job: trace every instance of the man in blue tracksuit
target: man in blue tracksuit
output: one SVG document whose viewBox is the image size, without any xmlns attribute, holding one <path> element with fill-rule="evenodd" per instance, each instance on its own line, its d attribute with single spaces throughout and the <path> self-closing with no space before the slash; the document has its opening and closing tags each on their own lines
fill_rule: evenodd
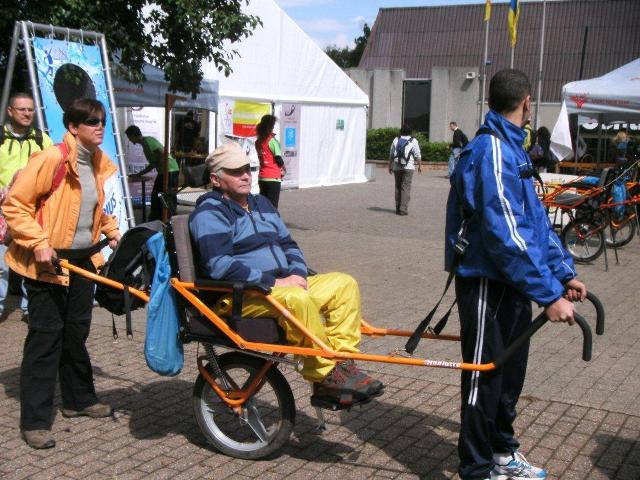
<svg viewBox="0 0 640 480">
<path fill-rule="evenodd" d="M 532 176 L 532 165 L 522 145 L 525 134 L 523 128 L 530 114 L 530 83 L 525 74 L 516 70 L 504 70 L 495 74 L 490 83 L 489 100 L 490 109 L 476 138 L 464 149 L 452 177 L 447 209 L 445 261 L 447 271 L 456 270 L 456 291 L 461 327 L 461 346 L 464 363 L 486 363 L 500 356 L 504 349 L 528 327 L 532 320 L 532 300 L 544 307 L 549 321 L 573 323 L 573 302 L 586 296 L 586 287 L 575 278 L 576 274 L 571 257 L 562 247 L 536 194 Z M 518 450 L 519 444 L 514 435 L 513 425 L 516 415 L 516 405 L 524 383 L 528 353 L 528 341 L 502 368 L 492 372 L 463 371 L 461 386 L 461 429 L 458 447 L 460 460 L 459 471 L 461 479 L 517 479 L 546 478 L 547 471 L 530 465 Z M 469 243 L 463 255 L 459 256 L 454 249 L 461 237 Z"/>
</svg>

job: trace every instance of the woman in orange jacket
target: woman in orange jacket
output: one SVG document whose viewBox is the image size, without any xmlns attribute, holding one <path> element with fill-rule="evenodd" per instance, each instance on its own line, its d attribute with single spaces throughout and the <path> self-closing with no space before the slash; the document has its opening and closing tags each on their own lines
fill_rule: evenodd
<svg viewBox="0 0 640 480">
<path fill-rule="evenodd" d="M 104 107 L 100 102 L 90 99 L 77 99 L 67 108 L 63 120 L 67 131 L 61 144 L 53 146 L 33 155 L 24 169 L 19 173 L 2 207 L 13 239 L 5 257 L 9 267 L 24 276 L 29 302 L 28 333 L 25 342 L 20 376 L 21 432 L 24 439 L 33 448 L 50 448 L 56 444 L 51 432 L 56 376 L 59 376 L 63 415 L 67 417 L 88 416 L 96 418 L 110 416 L 112 412 L 111 405 L 99 403 L 95 392 L 91 363 L 85 343 L 89 334 L 94 294 L 94 282 L 68 272 L 57 273 L 52 263 L 56 254 L 54 249 L 86 249 L 98 242 L 101 235 L 105 235 L 113 248 L 120 237 L 117 220 L 103 211 L 105 200 L 104 185 L 106 180 L 117 171 L 115 164 L 97 147 L 102 143 L 106 120 Z M 92 272 L 104 261 L 99 251 L 88 257 L 69 261 Z"/>
</svg>

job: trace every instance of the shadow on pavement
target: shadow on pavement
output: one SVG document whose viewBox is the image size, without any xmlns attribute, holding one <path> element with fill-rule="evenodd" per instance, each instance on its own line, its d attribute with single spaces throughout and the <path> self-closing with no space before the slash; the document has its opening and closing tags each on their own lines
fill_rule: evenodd
<svg viewBox="0 0 640 480">
<path fill-rule="evenodd" d="M 395 210 L 393 209 L 379 207 L 373 206 L 375 207 L 368 207 L 367 210 L 372 211 L 379 212 L 390 213 L 395 214 Z"/>
<path fill-rule="evenodd" d="M 590 455 L 593 464 L 598 471 L 610 479 L 640 478 L 640 441 L 628 438 L 624 438 L 614 435 L 598 433 L 595 437 L 597 445 Z"/>
<path fill-rule="evenodd" d="M 355 448 L 349 444 L 325 439 L 322 434 L 315 430 L 316 418 L 304 415 L 301 422 L 299 414 L 296 429 L 296 438 L 292 437 L 285 452 L 295 458 L 316 462 L 330 463 L 373 468 L 377 471 L 387 471 L 391 474 L 404 472 L 408 470 L 421 478 L 440 479 L 450 478 L 451 474 L 444 471 L 455 471 L 457 467 L 457 444 L 449 438 L 444 437 L 440 432 L 454 433 L 456 438 L 459 427 L 458 423 L 437 415 L 425 414 L 413 409 L 374 400 L 361 408 L 357 407 L 352 410 L 335 413 L 324 411 L 325 418 L 330 425 L 329 430 L 325 435 L 330 438 L 336 419 L 332 416 L 338 416 L 340 425 L 349 430 L 365 445 L 360 444 Z M 384 451 L 386 455 L 371 455 L 372 447 Z M 305 425 L 307 420 L 311 421 L 311 425 Z M 393 464 L 402 464 L 405 469 Z"/>
</svg>

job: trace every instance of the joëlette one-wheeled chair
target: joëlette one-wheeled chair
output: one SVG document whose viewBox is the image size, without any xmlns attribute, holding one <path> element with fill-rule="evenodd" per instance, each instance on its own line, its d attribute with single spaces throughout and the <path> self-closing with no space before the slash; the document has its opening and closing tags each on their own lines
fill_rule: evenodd
<svg viewBox="0 0 640 480">
<path fill-rule="evenodd" d="M 198 342 L 204 346 L 204 354 L 197 357 L 198 376 L 194 386 L 192 403 L 197 422 L 207 440 L 219 451 L 233 457 L 245 459 L 259 459 L 273 455 L 285 445 L 294 426 L 296 409 L 293 395 L 287 380 L 277 367 L 281 363 L 297 365 L 296 357 L 311 355 L 340 360 L 354 360 L 463 370 L 490 371 L 501 367 L 510 356 L 548 320 L 542 313 L 532 323 L 529 329 L 492 362 L 477 364 L 409 357 L 394 352 L 388 355 L 336 352 L 317 338 L 275 299 L 271 297 L 269 287 L 258 284 L 217 281 L 198 278 L 187 215 L 174 215 L 165 232 L 165 240 L 172 269 L 171 287 L 175 290 L 179 305 L 180 339 L 184 342 Z M 244 318 L 240 315 L 243 298 L 260 295 L 277 310 L 285 320 L 301 331 L 314 344 L 313 348 L 292 346 L 284 343 L 284 334 L 274 318 Z M 210 308 L 213 294 L 232 294 L 233 305 L 229 318 L 221 318 Z M 361 330 L 364 335 L 409 337 L 415 332 L 378 328 L 362 321 Z M 114 288 L 125 289 L 124 285 L 75 267 L 62 259 L 59 266 Z M 583 335 L 583 360 L 590 361 L 592 339 L 590 327 L 580 315 L 575 316 Z M 590 299 L 596 307 L 596 334 L 604 332 L 604 311 L 599 301 L 590 293 Z M 427 331 L 422 338 L 459 342 L 459 337 Z M 148 294 L 130 287 L 130 293 L 148 302 Z M 345 406 L 324 404 L 319 407 L 337 410 Z"/>
</svg>

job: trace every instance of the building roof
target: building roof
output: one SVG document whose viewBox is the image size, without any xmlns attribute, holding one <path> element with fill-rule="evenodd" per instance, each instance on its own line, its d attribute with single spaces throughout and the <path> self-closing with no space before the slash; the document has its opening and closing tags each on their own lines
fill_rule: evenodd
<svg viewBox="0 0 640 480">
<path fill-rule="evenodd" d="M 640 0 L 552 0 L 546 2 L 546 18 L 543 72 L 542 101 L 559 102 L 563 85 L 571 81 L 599 76 L 640 56 Z M 380 9 L 359 65 L 361 69 L 404 69 L 408 78 L 430 78 L 432 67 L 481 67 L 484 56 L 484 4 L 429 7 L 387 8 Z M 537 80 L 543 3 L 539 2 L 520 2 L 520 16 L 514 66 L 528 74 L 534 86 Z M 507 26 L 508 4 L 493 4 L 489 33 L 489 37 L 487 78 L 500 69 L 509 67 L 511 54 Z M 582 78 L 580 70 L 586 30 L 586 41 Z"/>
</svg>

